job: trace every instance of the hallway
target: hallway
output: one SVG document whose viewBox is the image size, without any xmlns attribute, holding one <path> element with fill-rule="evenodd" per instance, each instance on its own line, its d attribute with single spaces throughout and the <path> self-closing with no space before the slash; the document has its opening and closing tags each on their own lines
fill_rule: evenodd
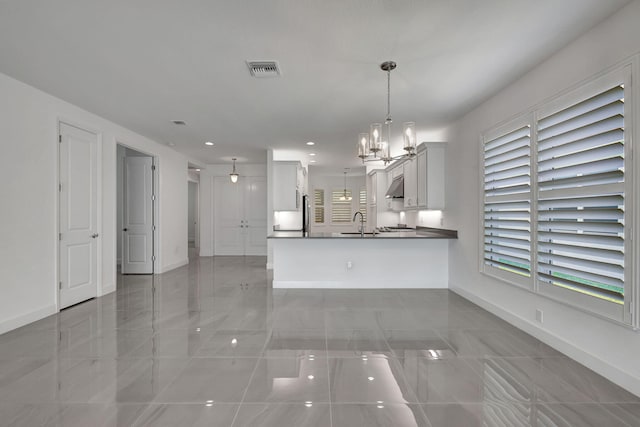
<svg viewBox="0 0 640 427">
<path fill-rule="evenodd" d="M 119 276 L 118 291 L 0 336 L 0 426 L 330 426 L 337 427 L 366 426 L 635 426 L 640 425 L 640 398 L 634 396 L 480 308 L 446 290 L 272 290 L 265 257 L 215 257 L 194 259 L 189 265 L 158 276 Z"/>
</svg>

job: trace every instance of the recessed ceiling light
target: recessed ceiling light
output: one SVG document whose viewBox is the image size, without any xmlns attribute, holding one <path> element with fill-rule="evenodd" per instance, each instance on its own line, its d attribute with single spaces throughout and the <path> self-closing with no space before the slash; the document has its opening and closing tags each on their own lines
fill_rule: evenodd
<svg viewBox="0 0 640 427">
<path fill-rule="evenodd" d="M 316 156 L 316 153 L 309 153 L 309 156 Z"/>
<path fill-rule="evenodd" d="M 195 169 L 196 172 L 200 172 L 202 170 L 200 169 Z"/>
<path fill-rule="evenodd" d="M 171 120 L 172 123 L 176 125 L 183 126 L 185 126 L 187 124 L 186 121 L 182 120 Z"/>
<path fill-rule="evenodd" d="M 310 141 L 306 143 L 306 145 L 311 146 L 315 145 L 315 143 L 311 141 Z"/>
<path fill-rule="evenodd" d="M 310 160 L 310 163 L 316 163 L 316 160 Z"/>
<path fill-rule="evenodd" d="M 213 142 L 209 141 L 208 141 L 204 143 L 206 144 L 205 145 L 209 146 L 213 146 L 214 144 Z"/>
<path fill-rule="evenodd" d="M 168 146 L 173 147 L 176 145 L 172 142 L 170 142 L 169 141 Z"/>
</svg>

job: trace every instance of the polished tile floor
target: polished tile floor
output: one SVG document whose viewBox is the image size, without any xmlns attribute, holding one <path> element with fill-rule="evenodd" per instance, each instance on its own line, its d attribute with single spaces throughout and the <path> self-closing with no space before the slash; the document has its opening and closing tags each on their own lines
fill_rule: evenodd
<svg viewBox="0 0 640 427">
<path fill-rule="evenodd" d="M 117 292 L 77 306 L 27 326 L 0 336 L 0 425 L 5 426 L 327 426 L 340 427 L 403 426 L 464 427 L 487 426 L 640 426 L 640 400 L 533 338 L 447 290 L 272 290 L 263 257 L 217 257 L 197 259 L 188 266 L 157 276 L 120 276 Z"/>
</svg>

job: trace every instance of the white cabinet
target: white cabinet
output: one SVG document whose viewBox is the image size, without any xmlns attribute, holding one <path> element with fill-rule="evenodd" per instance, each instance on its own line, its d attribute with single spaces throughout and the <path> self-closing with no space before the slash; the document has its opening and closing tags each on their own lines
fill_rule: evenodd
<svg viewBox="0 0 640 427">
<path fill-rule="evenodd" d="M 368 176 L 369 180 L 369 185 L 368 189 L 369 193 L 369 206 L 375 206 L 379 203 L 383 203 L 385 200 L 385 194 L 387 190 L 387 172 L 384 170 L 372 170 Z"/>
<path fill-rule="evenodd" d="M 417 182 L 416 195 L 417 196 L 416 203 L 417 207 L 423 209 L 442 210 L 445 206 L 445 153 L 446 143 L 422 143 L 418 148 L 416 159 L 413 161 L 416 165 L 416 178 Z M 406 197 L 406 174 L 405 176 L 405 199 Z"/>
<path fill-rule="evenodd" d="M 274 211 L 295 211 L 300 209 L 300 199 L 303 177 L 302 168 L 300 162 L 288 161 L 277 161 L 273 163 L 273 207 Z"/>
<path fill-rule="evenodd" d="M 402 166 L 404 171 L 404 207 L 410 209 L 417 207 L 417 163 L 416 159 L 411 159 L 404 162 Z"/>
<path fill-rule="evenodd" d="M 392 165 L 388 171 L 391 178 L 390 182 L 395 178 L 403 174 L 403 167 L 400 163 L 400 165 Z"/>
</svg>

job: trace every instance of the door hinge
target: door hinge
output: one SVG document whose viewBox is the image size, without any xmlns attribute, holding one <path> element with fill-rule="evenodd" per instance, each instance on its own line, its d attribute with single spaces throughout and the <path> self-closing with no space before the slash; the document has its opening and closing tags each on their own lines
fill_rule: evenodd
<svg viewBox="0 0 640 427">
<path fill-rule="evenodd" d="M 60 182 L 59 187 L 59 192 L 63 191 L 62 190 L 62 185 Z"/>
<path fill-rule="evenodd" d="M 152 225 L 152 231 L 155 231 L 156 230 L 156 226 L 154 225 Z"/>
<path fill-rule="evenodd" d="M 152 257 L 152 261 L 155 261 L 156 260 L 156 256 L 154 254 Z"/>
<path fill-rule="evenodd" d="M 63 135 L 59 134 L 59 143 L 63 142 L 62 141 L 62 136 Z"/>
<path fill-rule="evenodd" d="M 59 233 L 59 239 L 61 242 L 62 238 L 62 233 Z"/>
<path fill-rule="evenodd" d="M 62 290 L 62 281 L 60 281 L 59 284 L 59 290 Z"/>
<path fill-rule="evenodd" d="M 152 165 L 151 168 L 152 171 L 155 171 L 156 170 L 156 166 L 154 165 Z"/>
<path fill-rule="evenodd" d="M 154 201 L 156 200 L 156 197 L 154 193 L 151 197 L 151 200 Z"/>
</svg>

